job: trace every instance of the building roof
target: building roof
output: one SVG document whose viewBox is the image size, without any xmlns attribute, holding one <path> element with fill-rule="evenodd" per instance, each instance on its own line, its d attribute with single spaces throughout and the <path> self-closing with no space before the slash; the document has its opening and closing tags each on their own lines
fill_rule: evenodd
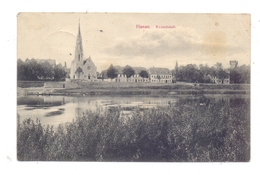
<svg viewBox="0 0 260 175">
<path fill-rule="evenodd" d="M 149 68 L 148 71 L 149 73 L 154 74 L 171 74 L 171 71 L 167 68 L 161 68 L 151 67 L 153 68 Z"/>
</svg>

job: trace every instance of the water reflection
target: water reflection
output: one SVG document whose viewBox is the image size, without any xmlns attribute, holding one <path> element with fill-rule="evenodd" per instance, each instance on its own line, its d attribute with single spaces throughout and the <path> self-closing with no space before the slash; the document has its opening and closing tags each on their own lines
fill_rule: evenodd
<svg viewBox="0 0 260 175">
<path fill-rule="evenodd" d="M 163 97 L 141 97 L 139 96 L 121 97 L 101 96 L 97 97 L 79 97 L 57 96 L 33 96 L 19 97 L 17 100 L 17 113 L 19 114 L 21 121 L 26 118 L 30 118 L 34 119 L 39 118 L 42 124 L 46 125 L 49 124 L 53 125 L 57 125 L 61 123 L 71 122 L 76 116 L 82 115 L 84 111 L 89 110 L 95 110 L 98 108 L 102 110 L 107 110 L 115 108 L 119 108 L 122 109 L 124 114 L 129 115 L 131 110 L 137 107 L 141 109 L 145 109 L 152 108 L 159 106 L 175 105 L 178 106 L 184 105 L 188 105 L 192 106 L 197 105 L 208 107 L 214 103 L 223 102 L 223 106 L 228 104 L 231 108 L 243 105 L 250 105 L 250 96 L 246 95 L 211 95 L 209 96 L 185 96 Z"/>
</svg>

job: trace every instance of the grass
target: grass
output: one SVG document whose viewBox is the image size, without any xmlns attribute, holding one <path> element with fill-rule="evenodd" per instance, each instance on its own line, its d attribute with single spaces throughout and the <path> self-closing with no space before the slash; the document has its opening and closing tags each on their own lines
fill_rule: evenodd
<svg viewBox="0 0 260 175">
<path fill-rule="evenodd" d="M 85 95 L 138 95 L 161 96 L 167 96 L 172 93 L 179 94 L 219 94 L 250 94 L 250 85 L 240 84 L 225 85 L 217 84 L 202 84 L 195 86 L 194 84 L 188 83 L 161 84 L 153 83 L 135 83 L 125 82 L 121 83 L 111 82 L 79 82 L 79 88 L 63 89 L 54 89 L 54 93 L 60 94 L 58 93 L 75 96 L 84 94 Z"/>
<path fill-rule="evenodd" d="M 17 129 L 17 154 L 18 160 L 47 161 L 110 161 L 132 161 L 181 162 L 185 161 L 192 162 L 201 162 L 216 161 L 218 162 L 229 161 L 233 162 L 250 160 L 250 106 L 249 101 L 238 100 L 236 101 L 222 101 L 211 103 L 204 99 L 197 100 L 181 100 L 175 105 L 171 105 L 167 107 L 161 107 L 140 111 L 137 107 L 131 116 L 122 116 L 120 108 L 104 111 L 98 109 L 95 111 L 87 111 L 70 123 L 60 124 L 56 129 L 52 126 L 42 126 L 40 122 L 27 119 L 21 122 L 18 116 Z"/>
<path fill-rule="evenodd" d="M 32 87 L 43 87 L 44 85 L 44 81 L 17 81 L 17 87 L 25 88 Z"/>
<path fill-rule="evenodd" d="M 174 95 L 193 94 L 250 94 L 250 85 L 248 84 L 199 84 L 195 86 L 194 83 L 180 83 L 182 82 L 166 84 L 150 83 L 138 82 L 140 83 L 124 82 L 120 83 L 116 82 L 73 82 L 78 84 L 78 88 L 67 88 L 71 86 L 65 86 L 68 87 L 64 89 L 62 88 L 43 88 L 45 87 L 39 88 L 18 88 L 17 92 L 18 96 L 31 95 L 67 95 L 71 96 L 94 95 L 138 95 L 161 96 L 166 96 L 174 94 Z M 71 84 L 71 82 L 63 82 L 66 83 Z"/>
<path fill-rule="evenodd" d="M 142 88 L 149 89 L 165 89 L 169 90 L 180 89 L 227 89 L 244 90 L 250 88 L 250 84 L 200 84 L 197 86 L 194 85 L 194 83 L 181 83 L 183 82 L 164 84 L 166 83 L 148 83 L 140 82 L 136 83 L 132 82 L 120 82 L 122 83 L 116 82 L 74 82 L 78 84 L 80 88 L 78 89 L 91 89 L 95 88 L 100 89 L 108 89 L 112 88 L 113 89 L 122 88 L 133 89 L 131 88 L 139 89 L 144 89 Z"/>
</svg>

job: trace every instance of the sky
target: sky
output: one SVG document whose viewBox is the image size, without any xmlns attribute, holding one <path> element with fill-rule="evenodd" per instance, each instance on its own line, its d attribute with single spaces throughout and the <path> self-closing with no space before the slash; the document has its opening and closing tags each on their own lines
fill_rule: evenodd
<svg viewBox="0 0 260 175">
<path fill-rule="evenodd" d="M 228 68 L 230 60 L 237 60 L 239 65 L 246 64 L 250 64 L 250 15 L 246 14 L 183 14 L 161 13 L 20 13 L 17 18 L 18 22 L 17 40 L 17 58 L 24 60 L 28 58 L 51 59 L 55 59 L 57 63 L 66 63 L 69 68 L 74 57 L 75 47 L 79 22 L 81 30 L 84 58 L 88 58 L 90 56 L 96 66 L 98 71 L 101 71 L 108 68 L 110 64 L 124 66 L 126 65 L 146 67 L 162 67 L 174 69 L 177 60 L 179 65 L 194 64 L 207 64 L 212 67 L 216 62 L 221 62 L 225 68 Z M 138 25 L 143 26 L 147 26 L 150 28 L 138 28 Z M 160 26 L 171 26 L 171 28 L 160 28 Z"/>
</svg>

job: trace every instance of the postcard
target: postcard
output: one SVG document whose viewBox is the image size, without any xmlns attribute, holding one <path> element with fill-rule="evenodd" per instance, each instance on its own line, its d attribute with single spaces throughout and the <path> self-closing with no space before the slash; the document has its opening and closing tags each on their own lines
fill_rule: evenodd
<svg viewBox="0 0 260 175">
<path fill-rule="evenodd" d="M 18 161 L 76 161 L 99 162 L 250 162 L 250 76 L 251 19 L 250 14 L 197 14 L 151 13 L 19 13 L 17 19 L 17 157 Z"/>
</svg>

